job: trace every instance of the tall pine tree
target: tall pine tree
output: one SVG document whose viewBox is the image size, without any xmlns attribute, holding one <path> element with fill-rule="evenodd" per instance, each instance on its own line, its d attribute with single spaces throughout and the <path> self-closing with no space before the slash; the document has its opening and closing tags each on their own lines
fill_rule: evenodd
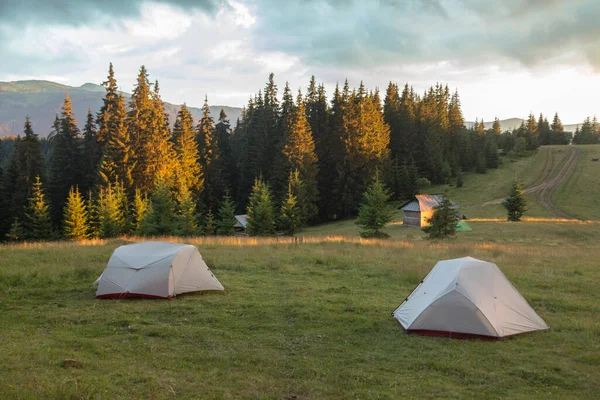
<svg viewBox="0 0 600 400">
<path fill-rule="evenodd" d="M 173 131 L 174 148 L 176 157 L 177 172 L 175 177 L 177 194 L 177 199 L 181 204 L 186 197 L 198 195 L 202 191 L 204 184 L 204 180 L 202 170 L 199 161 L 199 153 L 195 138 L 194 124 L 192 114 L 184 103 L 178 112 Z"/>
<path fill-rule="evenodd" d="M 216 209 L 218 208 L 218 204 L 227 189 L 226 184 L 223 178 L 223 165 L 215 131 L 214 120 L 210 113 L 207 97 L 206 96 L 202 110 L 202 116 L 196 130 L 196 139 L 199 150 L 199 159 L 204 175 L 204 186 L 201 198 L 203 207 Z"/>
<path fill-rule="evenodd" d="M 284 143 L 283 152 L 288 172 L 297 171 L 302 182 L 303 186 L 302 194 L 298 200 L 301 206 L 301 213 L 300 218 L 304 224 L 313 218 L 317 215 L 318 209 L 316 204 L 318 197 L 318 180 L 317 182 L 318 170 L 317 157 L 315 153 L 315 146 L 310 126 L 307 120 L 303 98 L 300 92 L 297 97 L 296 104 L 292 110 L 288 133 Z"/>
<path fill-rule="evenodd" d="M 98 132 L 91 109 L 88 110 L 87 118 L 83 133 L 82 167 L 81 176 L 82 192 L 85 193 L 91 188 L 97 176 L 97 169 L 99 165 L 102 154 L 98 139 Z"/>
<path fill-rule="evenodd" d="M 3 188 L 7 210 L 11 216 L 18 217 L 23 220 L 25 207 L 31 194 L 31 190 L 35 181 L 38 176 L 44 181 L 45 170 L 44 165 L 44 157 L 42 153 L 41 143 L 38 135 L 34 133 L 29 118 L 26 118 L 24 129 L 24 136 L 21 138 L 17 138 L 11 157 L 10 163 L 6 171 Z"/>
<path fill-rule="evenodd" d="M 122 185 L 128 193 L 134 190 L 134 167 L 136 166 L 134 145 L 130 135 L 126 120 L 125 99 L 121 93 L 117 99 L 117 104 L 113 114 L 110 120 L 111 129 L 108 137 L 108 141 L 103 144 L 103 151 L 102 160 L 99 166 L 98 171 L 101 184 L 106 187 L 110 185 Z"/>
<path fill-rule="evenodd" d="M 81 153 L 81 141 L 80 132 L 77 126 L 77 121 L 73 113 L 71 100 L 68 93 L 64 101 L 60 119 L 58 132 L 51 138 L 52 148 L 52 155 L 50 159 L 48 184 L 53 212 L 53 219 L 58 224 L 62 219 L 62 211 L 71 186 L 80 185 L 82 180 L 82 170 L 84 164 Z"/>
</svg>

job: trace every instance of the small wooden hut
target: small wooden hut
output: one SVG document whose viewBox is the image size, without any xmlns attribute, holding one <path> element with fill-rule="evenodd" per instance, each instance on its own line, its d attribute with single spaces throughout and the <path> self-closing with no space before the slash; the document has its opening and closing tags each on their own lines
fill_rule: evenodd
<svg viewBox="0 0 600 400">
<path fill-rule="evenodd" d="M 402 207 L 404 214 L 403 225 L 407 226 L 422 227 L 429 225 L 428 220 L 432 217 L 436 207 L 438 207 L 441 203 L 444 196 L 440 195 L 418 194 L 415 199 L 409 202 Z M 458 205 L 451 201 L 453 209 L 459 209 Z"/>
<path fill-rule="evenodd" d="M 243 215 L 238 215 L 234 216 L 234 218 L 232 222 L 234 226 L 234 228 L 237 234 L 244 234 L 246 230 L 247 226 L 247 215 L 245 214 Z"/>
</svg>

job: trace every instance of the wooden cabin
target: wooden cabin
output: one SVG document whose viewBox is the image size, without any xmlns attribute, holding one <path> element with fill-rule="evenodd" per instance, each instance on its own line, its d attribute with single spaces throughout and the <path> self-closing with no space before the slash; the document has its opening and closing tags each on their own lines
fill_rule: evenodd
<svg viewBox="0 0 600 400">
<path fill-rule="evenodd" d="M 401 208 L 404 213 L 403 226 L 424 227 L 429 225 L 428 220 L 432 217 L 436 207 L 438 207 L 441 203 L 444 196 L 441 195 L 418 194 L 415 199 L 407 203 Z M 451 201 L 453 209 L 459 209 L 458 205 Z"/>
</svg>

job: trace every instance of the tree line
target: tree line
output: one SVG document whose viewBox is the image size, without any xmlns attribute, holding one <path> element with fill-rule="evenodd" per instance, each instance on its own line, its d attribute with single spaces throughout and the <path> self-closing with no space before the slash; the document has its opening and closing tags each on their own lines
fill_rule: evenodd
<svg viewBox="0 0 600 400">
<path fill-rule="evenodd" d="M 426 185 L 454 182 L 461 187 L 464 172 L 483 173 L 500 165 L 500 155 L 519 156 L 544 144 L 570 142 L 557 114 L 551 124 L 542 116 L 537 120 L 532 116 L 518 129 L 502 132 L 498 119 L 489 130 L 480 121 L 468 129 L 465 125 L 458 92 L 451 93 L 448 86 L 438 84 L 419 94 L 407 84 L 402 89 L 391 81 L 382 102 L 379 90 L 367 90 L 363 84 L 351 89 L 347 81 L 336 87 L 330 100 L 323 85 L 312 78 L 305 93 L 294 94 L 286 82 L 279 101 L 279 89 L 271 73 L 264 88 L 251 98 L 233 128 L 223 109 L 215 122 L 205 97 L 201 119 L 197 123 L 184 103 L 181 107 L 171 130 L 157 82 L 151 83 L 146 68 L 141 66 L 131 97 L 127 100 L 119 90 L 111 63 L 106 81 L 103 104 L 96 116 L 89 109 L 83 131 L 79 130 L 68 93 L 47 140 L 39 140 L 27 118 L 22 136 L 3 142 L 5 160 L 0 163 L 0 238 L 36 240 L 51 238 L 113 237 L 124 234 L 161 235 L 233 234 L 232 220 L 236 213 L 248 213 L 249 234 L 266 235 L 282 232 L 292 234 L 306 224 L 349 217 L 358 213 L 362 197 L 378 172 L 392 199 L 409 199 Z"/>
</svg>

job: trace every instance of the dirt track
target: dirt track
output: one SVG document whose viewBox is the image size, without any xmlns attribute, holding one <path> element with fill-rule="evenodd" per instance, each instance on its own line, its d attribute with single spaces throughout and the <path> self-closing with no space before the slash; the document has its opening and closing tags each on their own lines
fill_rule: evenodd
<svg viewBox="0 0 600 400">
<path fill-rule="evenodd" d="M 556 162 L 553 151 L 546 150 L 546 158 L 543 170 L 534 183 L 524 188 L 524 193 L 535 197 L 542 206 L 560 218 L 575 219 L 561 210 L 552 202 L 552 196 L 554 192 L 563 182 L 571 177 L 575 169 L 578 160 L 582 154 L 582 150 L 575 148 L 571 148 L 562 163 Z M 501 204 L 504 199 L 496 199 L 472 207 L 477 207 L 495 204 Z"/>
</svg>

